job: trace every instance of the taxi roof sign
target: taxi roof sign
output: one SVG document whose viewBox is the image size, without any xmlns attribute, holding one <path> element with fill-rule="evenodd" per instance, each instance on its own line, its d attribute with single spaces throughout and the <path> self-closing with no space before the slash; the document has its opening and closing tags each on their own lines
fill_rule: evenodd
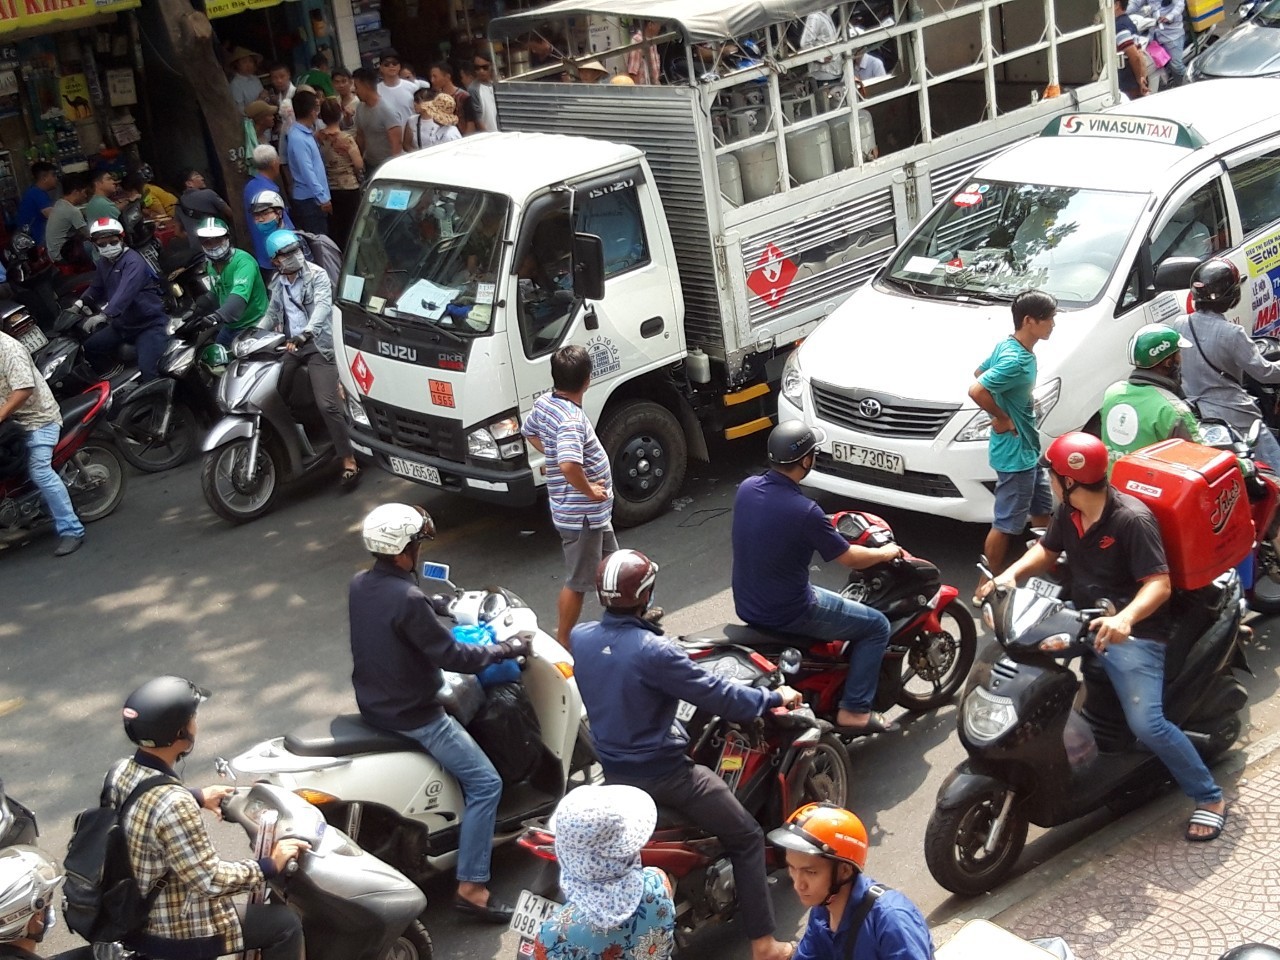
<svg viewBox="0 0 1280 960">
<path fill-rule="evenodd" d="M 1191 127 L 1167 119 L 1100 113 L 1096 114 L 1068 114 L 1053 118 L 1040 134 L 1044 137 L 1088 137 L 1137 140 L 1178 146 L 1194 149 L 1204 146 L 1205 140 Z"/>
</svg>

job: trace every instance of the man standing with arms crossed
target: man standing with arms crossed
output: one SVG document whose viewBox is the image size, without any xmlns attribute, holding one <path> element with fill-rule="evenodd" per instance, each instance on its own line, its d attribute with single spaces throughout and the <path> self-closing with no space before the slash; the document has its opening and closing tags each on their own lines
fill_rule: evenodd
<svg viewBox="0 0 1280 960">
<path fill-rule="evenodd" d="M 1011 548 L 1023 534 L 1029 518 L 1035 526 L 1047 526 L 1053 505 L 1052 494 L 1044 470 L 1038 466 L 1040 448 L 1034 408 L 1033 392 L 1038 374 L 1033 349 L 1038 342 L 1051 337 L 1058 303 L 1051 295 L 1039 291 L 1024 291 L 1016 296 L 1012 305 L 1014 333 L 997 345 L 989 357 L 975 370 L 976 382 L 969 388 L 968 395 L 990 418 L 989 463 L 996 473 L 994 521 L 983 546 L 989 568 L 998 575 L 1006 566 Z"/>
</svg>

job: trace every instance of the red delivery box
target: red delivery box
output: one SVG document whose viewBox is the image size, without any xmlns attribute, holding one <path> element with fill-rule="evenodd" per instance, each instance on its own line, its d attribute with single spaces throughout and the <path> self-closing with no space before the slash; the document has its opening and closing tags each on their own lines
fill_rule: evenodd
<svg viewBox="0 0 1280 960">
<path fill-rule="evenodd" d="M 1254 547 L 1254 528 L 1242 473 L 1232 453 L 1174 438 L 1149 446 L 1117 459 L 1111 475 L 1111 486 L 1144 502 L 1154 513 L 1162 534 L 1174 588 L 1195 589 L 1208 585 L 1215 577 L 1241 563 Z"/>
</svg>

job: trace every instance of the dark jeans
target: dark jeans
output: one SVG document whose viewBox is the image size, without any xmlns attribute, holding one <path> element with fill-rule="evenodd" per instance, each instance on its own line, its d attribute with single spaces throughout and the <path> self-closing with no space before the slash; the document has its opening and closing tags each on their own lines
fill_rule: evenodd
<svg viewBox="0 0 1280 960">
<path fill-rule="evenodd" d="M 123 332 L 108 323 L 85 340 L 84 347 L 88 361 L 99 370 L 115 362 L 116 352 L 121 344 L 128 343 L 135 345 L 138 355 L 138 363 L 144 383 L 158 377 L 158 364 L 168 344 L 168 336 L 164 325 L 157 324 L 138 331 Z"/>
<path fill-rule="evenodd" d="M 355 220 L 361 196 L 361 190 L 331 190 L 331 200 L 333 207 L 333 212 L 331 216 L 331 237 L 341 248 L 345 249 Z"/>
<path fill-rule="evenodd" d="M 310 233 L 328 235 L 329 231 L 328 215 L 323 211 L 318 201 L 311 199 L 293 199 L 290 211 L 291 218 L 297 229 Z"/>
<path fill-rule="evenodd" d="M 304 960 L 304 940 L 300 917 L 284 904 L 237 905 L 246 950 L 261 949 L 261 960 Z"/>
<path fill-rule="evenodd" d="M 650 779 L 624 777 L 605 772 L 605 782 L 635 786 L 647 792 L 657 804 L 677 810 L 683 817 L 719 839 L 731 861 L 738 897 L 738 915 L 748 938 L 752 940 L 772 935 L 776 927 L 767 881 L 764 835 L 760 826 L 738 801 L 724 780 L 707 768 L 687 760 L 683 765 L 668 775 Z"/>
<path fill-rule="evenodd" d="M 299 422 L 306 424 L 311 417 L 312 411 L 297 399 L 294 387 L 296 378 L 303 370 L 308 376 L 315 405 L 333 442 L 337 456 L 344 458 L 353 456 L 353 451 L 347 432 L 338 393 L 338 375 L 334 361 L 326 358 L 311 341 L 296 350 L 285 354 L 282 364 L 278 390 Z"/>
</svg>

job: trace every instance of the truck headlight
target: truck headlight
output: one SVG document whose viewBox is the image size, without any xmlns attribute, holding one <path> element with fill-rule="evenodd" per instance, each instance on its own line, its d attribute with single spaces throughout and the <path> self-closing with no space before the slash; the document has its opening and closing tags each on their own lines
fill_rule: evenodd
<svg viewBox="0 0 1280 960">
<path fill-rule="evenodd" d="M 519 418 L 511 416 L 472 431 L 468 436 L 468 452 L 471 457 L 494 460 L 518 458 L 522 453 L 524 445 L 520 432 Z"/>
<path fill-rule="evenodd" d="M 367 428 L 372 429 L 371 421 L 359 400 L 350 396 L 346 396 L 346 404 L 349 417 L 357 425 Z"/>
<path fill-rule="evenodd" d="M 1016 710 L 1011 699 L 993 694 L 981 687 L 975 687 L 965 699 L 962 708 L 962 715 L 965 732 L 973 740 L 981 742 L 993 741 L 1012 729 L 1018 721 Z"/>
<path fill-rule="evenodd" d="M 1042 424 L 1059 400 L 1061 383 L 1060 378 L 1054 378 L 1033 390 L 1033 409 L 1037 424 Z M 957 442 L 978 441 L 990 440 L 991 421 L 987 412 L 979 410 L 971 419 L 956 437 Z"/>
<path fill-rule="evenodd" d="M 799 359 L 799 347 L 790 353 L 785 363 L 781 379 L 781 393 L 791 403 L 803 409 L 803 399 L 806 384 L 801 369 Z"/>
</svg>

